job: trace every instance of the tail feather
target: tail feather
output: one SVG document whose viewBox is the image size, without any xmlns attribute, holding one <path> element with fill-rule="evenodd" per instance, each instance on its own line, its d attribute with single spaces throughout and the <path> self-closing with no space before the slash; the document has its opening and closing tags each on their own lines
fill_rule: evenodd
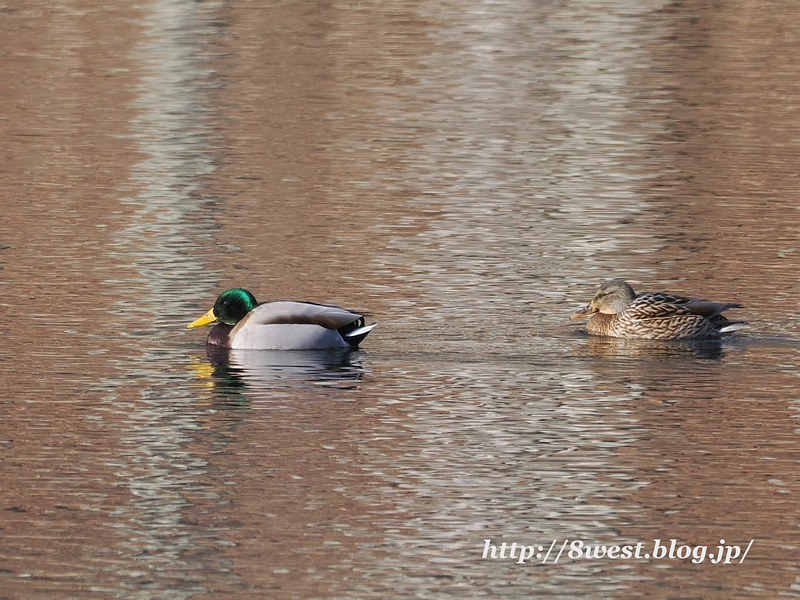
<svg viewBox="0 0 800 600">
<path fill-rule="evenodd" d="M 337 330 L 344 340 L 353 346 L 358 346 L 359 344 L 378 323 L 366 326 L 364 317 L 362 317 Z"/>
<path fill-rule="evenodd" d="M 378 323 L 373 323 L 375 324 L 360 327 L 349 332 L 343 335 L 343 338 L 350 344 L 354 346 L 358 346 L 363 339 L 368 335 L 377 324 Z"/>
<path fill-rule="evenodd" d="M 720 333 L 728 333 L 744 328 L 749 327 L 749 324 L 746 322 L 733 322 L 725 326 L 720 329 Z"/>
</svg>

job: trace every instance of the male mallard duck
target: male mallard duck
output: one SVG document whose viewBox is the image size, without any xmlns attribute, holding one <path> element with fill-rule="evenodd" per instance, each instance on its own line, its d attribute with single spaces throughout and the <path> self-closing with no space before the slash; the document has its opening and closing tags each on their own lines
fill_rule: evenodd
<svg viewBox="0 0 800 600">
<path fill-rule="evenodd" d="M 225 290 L 217 299 L 214 307 L 203 316 L 187 326 L 191 328 L 219 321 L 208 335 L 207 344 L 239 349 L 305 350 L 356 347 L 377 324 L 366 326 L 363 316 L 334 305 L 324 305 L 312 303 L 288 301 L 278 301 L 259 304 L 251 292 L 241 288 Z"/>
<path fill-rule="evenodd" d="M 629 284 L 620 279 L 614 279 L 601 285 L 590 304 L 569 318 L 575 318 L 592 315 L 587 325 L 588 334 L 624 338 L 669 340 L 686 339 L 716 339 L 747 324 L 741 322 L 731 322 L 720 313 L 731 308 L 743 308 L 739 303 L 721 303 L 663 293 L 643 293 L 637 295 Z"/>
</svg>

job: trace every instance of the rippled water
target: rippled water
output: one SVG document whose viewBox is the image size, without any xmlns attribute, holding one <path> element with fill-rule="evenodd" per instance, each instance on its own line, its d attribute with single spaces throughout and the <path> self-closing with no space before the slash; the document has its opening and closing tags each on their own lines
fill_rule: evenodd
<svg viewBox="0 0 800 600">
<path fill-rule="evenodd" d="M 792 3 L 544 2 L 242 3 L 156 1 L 103 5 L 13 2 L 0 8 L 0 146 L 3 150 L 0 255 L 5 321 L 1 328 L 0 377 L 6 389 L 0 433 L 0 588 L 4 597 L 298 597 L 790 597 L 800 595 L 798 442 L 800 335 L 798 160 L 800 156 L 800 9 Z M 288 298 L 333 302 L 368 312 L 379 324 L 357 352 L 206 352 L 201 331 L 184 329 L 232 284 L 250 288 L 260 300 Z M 623 276 L 639 290 L 662 290 L 742 303 L 750 328 L 722 342 L 676 343 L 590 338 L 568 316 L 590 299 L 600 281 Z M 745 560 L 637 559 L 554 557 L 565 541 L 595 546 L 653 545 L 655 539 L 681 546 L 751 545 Z M 544 560 L 483 559 L 486 541 L 532 546 Z"/>
</svg>

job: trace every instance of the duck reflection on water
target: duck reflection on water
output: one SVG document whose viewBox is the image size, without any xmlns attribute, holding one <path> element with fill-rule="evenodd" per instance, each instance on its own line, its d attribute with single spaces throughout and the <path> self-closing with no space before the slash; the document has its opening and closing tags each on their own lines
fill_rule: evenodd
<svg viewBox="0 0 800 600">
<path fill-rule="evenodd" d="M 333 387 L 339 389 L 354 389 L 367 371 L 360 352 L 348 349 L 310 350 L 305 351 L 233 350 L 216 346 L 206 346 L 207 362 L 197 358 L 195 362 L 195 370 L 202 381 L 219 392 L 266 391 L 295 388 Z"/>
<path fill-rule="evenodd" d="M 719 360 L 724 356 L 724 345 L 717 340 L 644 340 L 588 335 L 587 346 L 588 351 L 592 356 L 610 359 L 617 358 L 642 358 L 650 360 L 667 360 L 671 361 L 684 359 L 692 361 L 696 359 Z"/>
</svg>

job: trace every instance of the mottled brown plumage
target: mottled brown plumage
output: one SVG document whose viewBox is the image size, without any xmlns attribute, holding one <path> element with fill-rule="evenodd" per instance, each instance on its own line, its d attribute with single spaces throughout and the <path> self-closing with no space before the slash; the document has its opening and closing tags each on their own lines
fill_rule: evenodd
<svg viewBox="0 0 800 600">
<path fill-rule="evenodd" d="M 743 322 L 731 322 L 720 313 L 731 308 L 743 308 L 739 303 L 722 303 L 664 293 L 648 293 L 636 294 L 630 285 L 618 278 L 605 283 L 600 287 L 589 305 L 570 318 L 592 315 L 587 325 L 588 334 L 624 338 L 669 340 L 686 339 L 716 339 L 745 325 Z"/>
</svg>

